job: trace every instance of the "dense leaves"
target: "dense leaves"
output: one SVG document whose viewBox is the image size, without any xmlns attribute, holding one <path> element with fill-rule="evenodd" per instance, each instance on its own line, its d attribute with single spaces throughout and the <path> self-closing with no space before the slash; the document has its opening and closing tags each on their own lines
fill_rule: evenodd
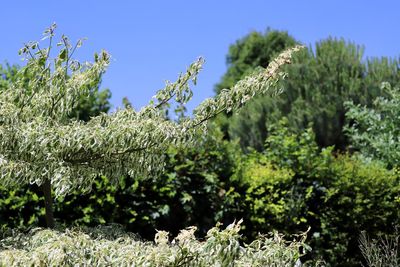
<svg viewBox="0 0 400 267">
<path fill-rule="evenodd" d="M 383 161 L 389 168 L 399 167 L 400 163 L 400 112 L 400 89 L 391 87 L 390 83 L 383 83 L 382 86 L 387 94 L 387 96 L 379 97 L 375 99 L 371 108 L 356 104 L 351 102 L 347 103 L 348 110 L 346 116 L 350 124 L 346 129 L 354 147 L 359 150 L 367 157 L 377 159 Z"/>
<path fill-rule="evenodd" d="M 356 104 L 371 106 L 373 99 L 381 95 L 380 82 L 387 81 L 397 85 L 400 81 L 398 60 L 383 58 L 364 59 L 362 46 L 339 39 L 330 38 L 320 41 L 294 56 L 292 65 L 285 67 L 290 78 L 282 82 L 283 93 L 279 97 L 272 99 L 260 96 L 251 101 L 239 114 L 231 116 L 229 119 L 219 118 L 221 126 L 231 140 L 239 137 L 242 148 L 246 150 L 251 147 L 259 151 L 263 151 L 263 143 L 268 134 L 268 129 L 270 125 L 278 122 L 283 116 L 287 117 L 291 128 L 299 132 L 305 130 L 311 122 L 316 136 L 318 145 L 324 147 L 335 145 L 336 149 L 345 149 L 349 142 L 342 130 L 345 124 L 345 101 L 352 101 Z M 252 33 L 231 46 L 227 59 L 228 69 L 220 84 L 216 86 L 218 93 L 221 87 L 230 88 L 232 83 L 261 64 L 260 59 L 268 59 L 295 41 L 285 32 L 268 31 L 264 34 Z"/>
<path fill-rule="evenodd" d="M 146 177 L 157 176 L 164 166 L 164 153 L 170 145 L 185 145 L 194 141 L 193 136 L 197 131 L 206 130 L 206 122 L 211 118 L 223 112 L 237 110 L 257 94 L 263 94 L 271 90 L 285 74 L 280 70 L 282 66 L 290 62 L 291 54 L 301 48 L 296 47 L 281 54 L 264 69 L 239 81 L 230 91 L 225 91 L 214 98 L 207 99 L 196 108 L 193 118 L 185 117 L 176 122 L 165 118 L 165 109 L 173 99 L 180 106 L 184 106 L 193 95 L 188 82 L 195 83 L 204 60 L 200 58 L 189 66 L 188 70 L 179 76 L 176 82 L 167 82 L 165 88 L 159 91 L 148 105 L 138 112 L 131 108 L 119 110 L 111 114 L 101 114 L 85 122 L 71 119 L 71 115 L 82 97 L 90 96 L 92 85 L 97 83 L 110 61 L 110 56 L 104 51 L 95 55 L 94 63 L 82 64 L 72 58 L 75 51 L 81 44 L 81 39 L 73 46 L 64 34 L 57 46 L 56 57 L 51 60 L 52 43 L 55 33 L 55 24 L 45 31 L 45 37 L 49 39 L 49 47 L 41 50 L 39 42 L 28 42 L 19 52 L 28 59 L 28 64 L 19 71 L 25 75 L 17 75 L 17 79 L 0 92 L 0 183 L 6 187 L 26 183 L 41 185 L 48 180 L 54 188 L 56 196 L 62 196 L 77 189 L 89 190 L 94 178 L 103 174 L 109 179 L 115 181 L 127 173 L 133 177 Z M 32 78 L 26 81 L 26 76 Z"/>
<path fill-rule="evenodd" d="M 240 222 L 229 225 L 224 229 L 220 229 L 219 225 L 209 230 L 204 241 L 198 241 L 194 234 L 197 228 L 191 227 L 181 231 L 170 243 L 169 233 L 164 231 L 158 231 L 153 242 L 144 242 L 139 240 L 133 235 L 122 231 L 117 227 L 104 227 L 89 229 L 66 229 L 62 232 L 53 230 L 33 229 L 28 234 L 13 232 L 11 236 L 7 233 L 2 233 L 5 237 L 0 236 L 0 266 L 114 266 L 228 266 L 293 266 L 299 263 L 299 259 L 303 255 L 305 235 L 301 235 L 294 241 L 288 242 L 280 235 L 276 233 L 272 237 L 261 236 L 249 244 L 241 245 L 239 241 Z"/>
<path fill-rule="evenodd" d="M 0 183 L 0 222 L 3 236 L 0 259 L 7 263 L 22 264 L 28 259 L 47 264 L 152 264 L 200 266 L 221 265 L 281 266 L 294 265 L 304 249 L 313 248 L 301 261 L 325 260 L 328 266 L 359 266 L 369 244 L 357 249 L 361 230 L 373 237 L 389 234 L 400 221 L 400 175 L 398 169 L 398 124 L 399 91 L 384 84 L 383 90 L 379 87 L 383 79 L 398 87 L 399 69 L 398 61 L 383 59 L 362 59 L 362 49 L 354 44 L 335 39 L 328 39 L 298 54 L 291 65 L 285 68 L 291 79 L 281 82 L 287 74 L 280 69 L 291 60 L 291 56 L 299 47 L 283 52 L 266 67 L 275 55 L 296 42 L 287 33 L 268 31 L 265 35 L 252 33 L 232 46 L 228 57 L 229 69 L 217 89 L 218 96 L 206 100 L 187 118 L 182 112 L 178 121 L 168 120 L 165 112 L 173 105 L 181 112 L 193 94 L 189 84 L 195 84 L 204 61 L 200 57 L 174 82 L 168 82 L 141 111 L 135 111 L 128 100 L 124 101 L 125 108 L 109 114 L 108 91 L 99 92 L 98 88 L 110 57 L 105 51 L 95 55 L 94 63 L 81 64 L 71 58 L 80 41 L 74 47 L 66 36 L 62 36 L 58 51 L 40 48 L 38 43 L 27 43 L 20 52 L 28 58 L 28 64 L 20 69 L 8 65 L 0 69 Z M 110 227 L 94 230 L 57 232 L 32 230 L 29 234 L 4 231 L 9 227 L 21 227 L 28 233 L 31 227 L 44 224 L 41 217 L 45 212 L 37 203 L 44 201 L 38 186 L 46 179 L 50 180 L 58 197 L 54 208 L 58 227 L 69 225 L 94 225 L 116 223 L 148 240 L 156 234 L 155 245 L 139 241 Z M 273 239 L 257 236 L 276 229 L 288 235 L 306 231 L 310 226 L 309 239 L 287 245 L 278 234 Z M 242 239 L 252 245 L 244 246 L 239 243 L 239 224 L 234 224 L 222 231 L 217 228 L 206 231 L 218 222 L 226 224 L 242 218 Z M 365 156 L 342 154 L 329 145 L 345 149 L 349 141 Z M 228 111 L 230 117 L 218 117 L 222 130 L 206 125 L 207 120 Z M 205 242 L 195 241 L 193 227 L 178 231 L 193 224 Z M 349 123 L 347 131 L 349 139 L 342 133 L 346 110 Z M 261 95 L 281 93 L 283 87 L 284 92 L 279 99 Z M 55 25 L 45 33 L 53 41 Z M 169 243 L 168 234 L 164 229 L 177 236 L 173 243 Z M 239 145 L 248 152 L 244 155 Z M 239 115 L 230 116 L 240 109 Z"/>
<path fill-rule="evenodd" d="M 91 192 L 83 195 L 78 191 L 61 198 L 55 200 L 55 214 L 58 223 L 69 225 L 82 225 L 95 226 L 106 223 L 118 223 L 123 225 L 130 231 L 138 233 L 142 237 L 148 239 L 154 235 L 155 229 L 167 229 L 175 235 L 180 229 L 193 225 L 197 227 L 200 234 L 203 234 L 218 221 L 229 223 L 236 218 L 224 216 L 225 193 L 229 188 L 229 178 L 232 174 L 239 151 L 235 145 L 225 141 L 221 141 L 222 135 L 217 129 L 211 128 L 211 135 L 203 136 L 197 147 L 181 149 L 171 148 L 167 151 L 165 171 L 160 177 L 141 179 L 125 176 L 121 177 L 117 186 L 106 177 L 102 176 L 95 179 Z M 30 186 L 11 190 L 3 188 L 0 191 L 0 225 L 8 225 L 8 227 L 17 227 L 35 225 L 45 225 L 41 217 L 45 211 L 38 206 L 43 201 L 41 192 L 37 186 Z"/>
<path fill-rule="evenodd" d="M 358 248 L 358 241 L 361 231 L 366 231 L 372 237 L 391 233 L 394 226 L 400 223 L 400 177 L 397 171 L 389 171 L 380 163 L 373 161 L 365 161 L 354 156 L 332 153 L 332 148 L 320 150 L 315 141 L 315 136 L 310 128 L 301 135 L 290 131 L 285 121 L 269 129 L 271 134 L 267 140 L 265 152 L 253 152 L 247 155 L 242 154 L 238 145 L 222 139 L 222 133 L 214 129 L 196 148 L 170 149 L 166 155 L 165 174 L 158 179 L 134 179 L 130 177 L 123 177 L 118 187 L 104 177 L 97 177 L 90 194 L 83 195 L 77 192 L 55 200 L 55 212 L 58 224 L 95 226 L 99 224 L 116 223 L 122 224 L 128 230 L 139 234 L 142 238 L 151 239 L 155 233 L 155 229 L 166 230 L 175 235 L 183 228 L 194 225 L 198 228 L 198 234 L 203 237 L 209 228 L 219 221 L 225 224 L 243 218 L 242 235 L 250 243 L 259 233 L 267 233 L 275 229 L 287 235 L 305 231 L 311 226 L 307 242 L 313 249 L 305 259 L 323 259 L 334 267 L 336 262 L 342 266 L 358 266 L 362 258 L 361 252 Z M 40 219 L 44 211 L 37 207 L 41 196 L 32 192 L 32 189 L 22 188 L 18 191 L 2 191 L 3 197 L 0 201 L 1 225 L 16 226 L 44 224 Z"/>
<path fill-rule="evenodd" d="M 254 237 L 254 233 L 263 232 L 271 228 L 287 233 L 294 233 L 311 227 L 310 233 L 311 237 L 309 243 L 313 250 L 310 255 L 314 258 L 320 257 L 333 266 L 358 266 L 362 258 L 358 245 L 359 236 L 363 230 L 373 236 L 390 233 L 395 226 L 400 224 L 400 204 L 399 200 L 400 186 L 400 177 L 398 172 L 387 170 L 384 165 L 374 161 L 364 161 L 359 158 L 345 154 L 332 154 L 332 147 L 320 150 L 315 141 L 315 137 L 310 129 L 300 134 L 290 131 L 284 123 L 270 130 L 271 134 L 266 143 L 266 150 L 262 153 L 255 152 L 247 156 L 239 168 L 235 179 L 239 179 L 239 184 L 233 194 L 237 202 L 243 203 L 241 217 L 252 222 L 246 225 L 250 239 Z"/>
</svg>

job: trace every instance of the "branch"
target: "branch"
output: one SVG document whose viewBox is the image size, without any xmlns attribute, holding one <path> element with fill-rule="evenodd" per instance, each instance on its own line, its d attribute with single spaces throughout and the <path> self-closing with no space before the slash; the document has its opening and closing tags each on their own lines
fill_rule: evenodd
<svg viewBox="0 0 400 267">
<path fill-rule="evenodd" d="M 63 158 L 64 161 L 70 163 L 75 164 L 79 164 L 84 165 L 88 164 L 92 161 L 98 160 L 100 159 L 104 159 L 106 155 L 104 153 L 100 154 L 97 154 L 91 155 L 87 158 L 81 158 L 77 159 L 73 157 L 65 158 Z M 118 151 L 110 153 L 111 156 L 117 156 L 134 153 L 134 152 L 138 152 L 146 150 L 156 146 L 157 144 L 158 143 L 153 143 L 151 144 L 143 147 L 129 148 L 122 151 Z"/>
</svg>

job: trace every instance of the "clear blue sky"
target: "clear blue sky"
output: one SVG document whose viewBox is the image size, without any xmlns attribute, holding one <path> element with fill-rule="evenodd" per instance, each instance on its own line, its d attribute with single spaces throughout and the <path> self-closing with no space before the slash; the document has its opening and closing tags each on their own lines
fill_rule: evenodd
<svg viewBox="0 0 400 267">
<path fill-rule="evenodd" d="M 111 101 L 114 107 L 121 105 L 121 99 L 126 95 L 136 108 L 145 105 L 158 89 L 162 88 L 165 80 L 174 80 L 181 71 L 199 56 L 205 57 L 206 63 L 200 76 L 198 85 L 194 90 L 195 96 L 189 108 L 195 106 L 207 97 L 213 96 L 213 88 L 226 70 L 225 58 L 230 44 L 252 31 L 263 31 L 268 27 L 280 30 L 286 30 L 298 40 L 306 44 L 311 44 L 328 36 L 341 37 L 365 46 L 367 56 L 381 56 L 398 57 L 400 53 L 400 1 L 394 0 L 390 1 L 384 0 L 376 1 L 346 0 L 324 1 L 320 0 L 266 1 L 212 0 L 200 1 L 126 1 L 77 0 L 63 1 L 27 1 L 3 1 L 0 7 L 2 31 L 0 35 L 0 61 L 21 64 L 17 51 L 25 41 L 39 40 L 44 29 L 54 22 L 58 24 L 58 33 L 68 35 L 72 40 L 82 37 L 89 38 L 77 56 L 83 60 L 91 60 L 94 52 L 104 48 L 112 54 L 114 60 L 103 80 L 102 88 L 107 87 L 111 89 L 113 96 Z"/>
</svg>

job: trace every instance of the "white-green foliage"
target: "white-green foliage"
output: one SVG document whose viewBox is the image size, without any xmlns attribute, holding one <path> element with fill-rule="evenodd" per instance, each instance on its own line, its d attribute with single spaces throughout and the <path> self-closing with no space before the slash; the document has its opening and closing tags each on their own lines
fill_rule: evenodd
<svg viewBox="0 0 400 267">
<path fill-rule="evenodd" d="M 399 166 L 400 162 L 400 88 L 392 88 L 388 82 L 383 82 L 382 89 L 388 94 L 384 97 L 379 97 L 374 100 L 372 109 L 351 103 L 347 103 L 348 111 L 346 114 L 347 119 L 352 123 L 346 130 L 355 147 L 359 149 L 366 157 L 381 160 L 391 167 Z"/>
<path fill-rule="evenodd" d="M 81 63 L 73 59 L 74 52 L 82 43 L 81 39 L 73 47 L 67 37 L 63 35 L 56 52 L 52 46 L 56 25 L 52 25 L 44 34 L 49 40 L 49 47 L 41 50 L 39 42 L 28 43 L 20 51 L 27 60 L 27 65 L 21 69 L 16 81 L 0 93 L 0 184 L 7 186 L 24 183 L 42 184 L 46 179 L 50 180 L 57 197 L 77 189 L 89 190 L 94 177 L 101 174 L 115 181 L 123 175 L 127 173 L 134 177 L 144 177 L 157 174 L 164 166 L 163 153 L 171 144 L 184 145 L 194 141 L 193 137 L 196 131 L 206 131 L 205 122 L 219 113 L 238 109 L 256 94 L 265 93 L 275 86 L 277 82 L 285 74 L 280 72 L 280 66 L 290 62 L 291 54 L 300 48 L 296 47 L 281 54 L 269 67 L 239 81 L 232 90 L 223 92 L 215 98 L 205 100 L 195 111 L 193 117 L 184 117 L 177 121 L 165 119 L 165 109 L 173 100 L 179 106 L 184 106 L 191 98 L 192 92 L 189 86 L 190 80 L 195 84 L 203 63 L 202 57 L 190 65 L 186 72 L 180 75 L 176 82 L 167 82 L 165 88 L 157 92 L 153 100 L 139 111 L 129 108 L 94 117 L 87 123 L 70 119 L 68 115 L 77 104 L 81 97 L 90 95 L 91 84 L 98 80 L 110 62 L 110 56 L 104 51 L 95 56 L 94 63 Z"/>
<path fill-rule="evenodd" d="M 155 237 L 155 242 L 144 242 L 140 241 L 132 235 L 125 233 L 117 227 L 105 227 L 90 229 L 75 229 L 62 231 L 35 229 L 27 234 L 13 232 L 10 237 L 3 238 L 0 242 L 0 266 L 119 266 L 237 266 L 294 266 L 298 264 L 304 248 L 305 234 L 298 236 L 296 241 L 286 242 L 281 235 L 275 234 L 271 237 L 262 236 L 250 244 L 241 246 L 239 242 L 239 236 L 240 222 L 229 225 L 226 229 L 221 230 L 218 225 L 209 231 L 204 241 L 198 241 L 194 235 L 196 228 L 190 227 L 184 230 L 170 242 L 167 232 L 158 231 Z"/>
</svg>

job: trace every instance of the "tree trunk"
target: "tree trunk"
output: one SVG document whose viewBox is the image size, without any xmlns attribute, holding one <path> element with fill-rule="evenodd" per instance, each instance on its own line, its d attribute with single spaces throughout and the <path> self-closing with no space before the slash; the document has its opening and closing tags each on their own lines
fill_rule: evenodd
<svg viewBox="0 0 400 267">
<path fill-rule="evenodd" d="M 51 194 L 51 184 L 49 179 L 46 179 L 42 186 L 43 194 L 44 192 L 45 204 L 45 213 L 46 223 L 48 228 L 54 228 L 55 222 L 54 224 L 53 207 L 53 200 Z"/>
</svg>

